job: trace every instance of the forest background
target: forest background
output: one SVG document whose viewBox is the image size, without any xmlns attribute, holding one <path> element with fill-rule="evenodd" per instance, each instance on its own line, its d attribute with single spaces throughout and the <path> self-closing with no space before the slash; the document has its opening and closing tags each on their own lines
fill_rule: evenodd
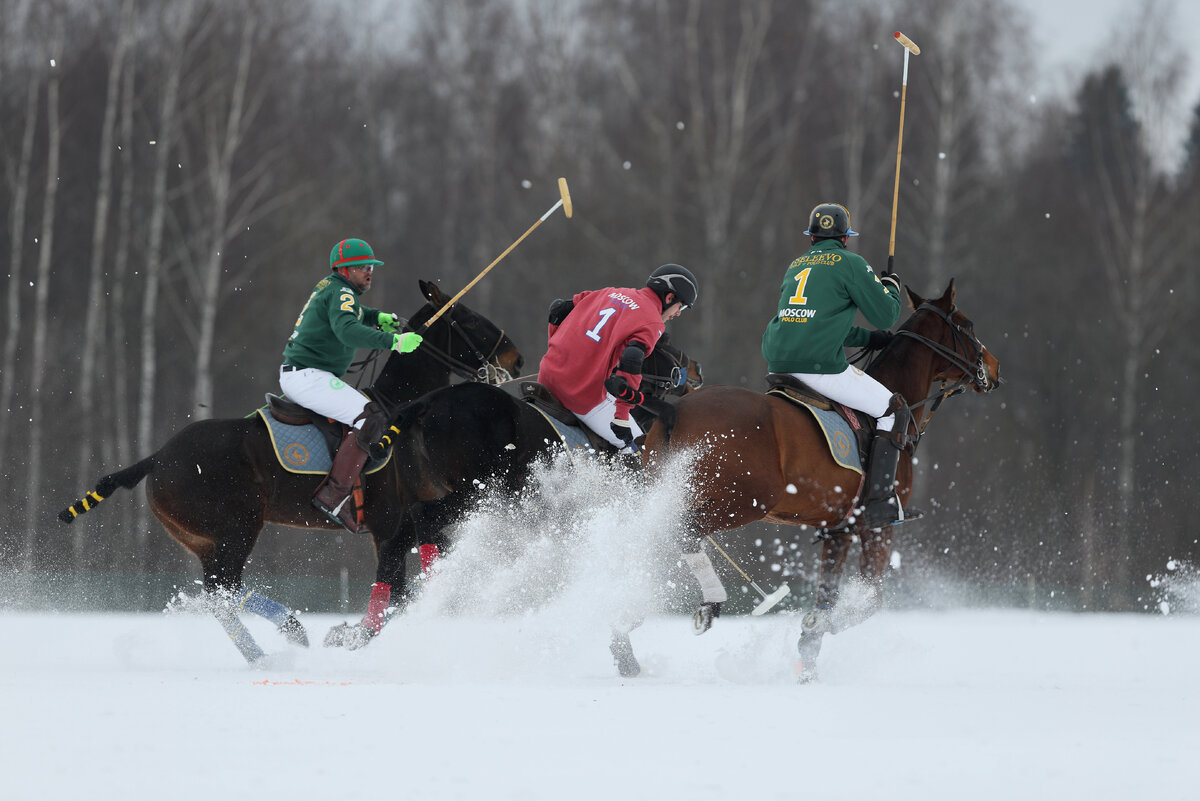
<svg viewBox="0 0 1200 801">
<path fill-rule="evenodd" d="M 804 0 L 417 0 L 369 3 L 250 0 L 0 0 L 0 158 L 4 159 L 0 253 L 7 276 L 0 305 L 0 487 L 0 605 L 84 596 L 84 605 L 160 607 L 169 589 L 198 578 L 198 565 L 149 518 L 140 490 L 65 528 L 54 515 L 107 473 L 140 459 L 193 419 L 245 416 L 276 390 L 281 348 L 335 241 L 363 236 L 385 261 L 367 302 L 408 316 L 420 306 L 417 279 L 437 280 L 448 293 L 460 289 L 557 200 L 556 177 L 569 178 L 576 216 L 548 220 L 465 299 L 508 331 L 533 366 L 545 350 L 545 309 L 552 299 L 607 285 L 639 285 L 660 262 L 684 263 L 702 279 L 701 303 L 670 326 L 672 339 L 703 364 L 707 383 L 764 388 L 760 340 L 787 264 L 804 250 L 806 213 L 816 203 L 835 199 L 852 209 L 858 250 L 880 271 L 887 259 L 903 53 L 890 34 L 901 29 L 923 48 L 910 64 L 894 264 L 915 291 L 935 297 L 955 278 L 959 304 L 1002 365 L 1001 391 L 947 401 L 921 444 L 914 502 L 931 515 L 899 532 L 892 592 L 932 605 L 947 598 L 1088 610 L 1159 610 L 1165 580 L 1193 573 L 1198 541 L 1186 502 L 1200 465 L 1195 433 L 1197 297 L 1196 255 L 1200 250 L 1200 99 L 1184 95 L 1186 58 L 1167 2 L 1145 0 L 1062 98 L 1032 91 L 1040 65 L 1026 12 L 1006 0 L 900 0 L 890 4 Z M 254 582 L 312 586 L 309 604 L 320 609 L 367 591 L 374 559 L 366 538 L 267 529 L 248 572 Z M 766 582 L 791 581 L 799 597 L 812 592 L 813 532 L 758 525 L 727 537 L 733 554 Z"/>
</svg>

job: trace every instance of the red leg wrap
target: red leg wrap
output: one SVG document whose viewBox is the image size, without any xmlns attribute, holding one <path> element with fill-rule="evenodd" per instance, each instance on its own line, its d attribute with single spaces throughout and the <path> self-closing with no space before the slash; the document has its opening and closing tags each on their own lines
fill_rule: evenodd
<svg viewBox="0 0 1200 801">
<path fill-rule="evenodd" d="M 419 546 L 419 555 L 422 573 L 427 575 L 434 564 L 440 556 L 440 552 L 439 547 L 435 544 L 423 544 Z"/>
<path fill-rule="evenodd" d="M 362 621 L 363 625 L 378 634 L 384 625 L 385 614 L 389 604 L 391 591 L 391 585 L 383 582 L 377 582 L 372 585 L 372 591 L 367 612 Z"/>
</svg>

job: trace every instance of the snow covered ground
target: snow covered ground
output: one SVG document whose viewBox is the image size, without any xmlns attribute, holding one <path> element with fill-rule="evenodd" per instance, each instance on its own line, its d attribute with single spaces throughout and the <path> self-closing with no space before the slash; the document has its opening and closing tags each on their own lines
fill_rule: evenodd
<svg viewBox="0 0 1200 801">
<path fill-rule="evenodd" d="M 231 799 L 452 799 L 588 801 L 836 799 L 907 801 L 1200 799 L 1200 615 L 1110 615 L 967 610 L 884 612 L 858 627 L 826 639 L 819 683 L 800 686 L 793 673 L 800 614 L 720 618 L 710 632 L 696 638 L 687 617 L 653 613 L 632 638 L 646 675 L 619 679 L 608 654 L 608 624 L 625 609 L 664 607 L 662 572 L 642 567 L 670 557 L 669 532 L 681 487 L 614 489 L 614 478 L 579 469 L 540 476 L 530 497 L 504 500 L 476 513 L 457 535 L 458 545 L 414 604 L 365 649 L 353 652 L 321 648 L 323 633 L 342 617 L 301 614 L 314 648 L 288 647 L 268 623 L 248 616 L 245 622 L 270 655 L 266 667 L 248 669 L 214 618 L 178 601 L 163 615 L 0 611 L 0 800 L 13 801 L 87 798 L 168 801 Z"/>
<path fill-rule="evenodd" d="M 1179 799 L 1200 798 L 1200 692 L 1200 618 L 963 611 L 884 613 L 858 628 L 827 639 L 819 684 L 798 686 L 791 673 L 799 617 L 722 618 L 710 633 L 695 638 L 685 617 L 654 618 L 634 634 L 648 676 L 622 681 L 610 666 L 604 631 L 554 633 L 538 615 L 506 620 L 467 617 L 394 625 L 359 652 L 290 648 L 264 625 L 255 629 L 261 643 L 277 653 L 270 669 L 247 669 L 214 620 L 198 615 L 106 615 L 0 614 L 0 796 L 11 801 L 78 798 L 206 800 L 217 798 L 362 799 L 784 799 Z M 318 637 L 336 618 L 310 615 L 304 620 Z"/>
</svg>

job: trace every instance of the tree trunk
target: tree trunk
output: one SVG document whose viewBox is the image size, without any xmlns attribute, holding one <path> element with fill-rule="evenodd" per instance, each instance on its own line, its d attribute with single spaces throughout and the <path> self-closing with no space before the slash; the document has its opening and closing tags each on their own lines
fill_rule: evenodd
<svg viewBox="0 0 1200 801">
<path fill-rule="evenodd" d="M 106 287 L 104 267 L 112 192 L 113 150 L 118 107 L 120 102 L 120 80 L 131 31 L 133 0 L 123 0 L 118 33 L 107 78 L 104 115 L 99 146 L 99 171 L 95 202 L 92 248 L 89 270 L 87 309 L 85 319 L 78 391 L 79 419 L 98 419 L 94 412 L 98 354 L 111 352 L 111 348 L 105 347 Z M 79 450 L 76 474 L 78 481 L 87 481 L 96 448 L 94 443 L 107 426 L 89 426 L 78 436 Z M 79 567 L 83 559 L 87 532 L 87 525 L 76 527 L 72 539 L 73 562 Z"/>
<path fill-rule="evenodd" d="M 0 428 L 0 475 L 6 475 L 11 480 L 16 477 L 7 467 L 10 463 L 8 444 L 15 422 L 21 418 L 11 409 L 16 386 L 18 348 L 20 339 L 22 315 L 21 292 L 21 276 L 24 259 L 23 247 L 26 239 L 25 230 L 30 174 L 40 95 L 40 74 L 35 73 L 30 77 L 27 92 L 25 122 L 15 179 L 10 187 L 9 228 L 10 245 L 9 276 L 6 283 L 7 295 L 7 319 L 2 365 L 0 369 L 0 410 L 5 416 Z"/>
<path fill-rule="evenodd" d="M 243 126 L 248 122 L 246 98 L 255 26 L 249 22 L 244 28 L 238 59 L 238 63 L 221 141 L 212 144 L 213 152 L 210 156 L 208 171 L 212 208 L 206 255 L 201 278 L 202 293 L 195 379 L 193 419 L 202 420 L 212 417 L 213 397 L 213 353 L 221 289 L 222 255 L 229 240 L 227 221 L 231 199 L 233 162 L 245 132 Z"/>
<path fill-rule="evenodd" d="M 163 269 L 163 234 L 167 209 L 167 177 L 170 156 L 178 126 L 178 97 L 185 49 L 186 33 L 191 20 L 192 5 L 188 3 L 179 18 L 176 41 L 167 65 L 159 114 L 148 243 L 143 266 L 145 277 L 140 318 L 141 340 L 137 443 L 139 457 L 155 452 L 154 429 L 154 406 L 157 371 L 157 338 L 156 333 L 159 293 Z M 147 548 L 149 521 L 148 510 L 144 504 L 138 510 L 136 527 L 139 553 Z"/>
<path fill-rule="evenodd" d="M 36 538 L 44 512 L 42 500 L 42 453 L 44 434 L 44 400 L 42 396 L 48 347 L 48 302 L 62 133 L 59 115 L 59 87 L 64 27 L 62 15 L 55 18 L 49 51 L 53 62 L 47 84 L 47 156 L 45 189 L 36 279 L 30 389 L 30 440 L 27 478 L 24 565 L 26 569 L 34 568 Z"/>
</svg>

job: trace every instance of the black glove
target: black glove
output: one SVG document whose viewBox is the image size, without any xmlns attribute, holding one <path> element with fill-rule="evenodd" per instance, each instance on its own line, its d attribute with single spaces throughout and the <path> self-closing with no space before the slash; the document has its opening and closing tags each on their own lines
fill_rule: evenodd
<svg viewBox="0 0 1200 801">
<path fill-rule="evenodd" d="M 636 447 L 634 443 L 630 422 L 627 420 L 614 419 L 610 424 L 610 428 L 619 441 L 624 443 L 625 447 L 632 449 L 636 451 Z"/>
<path fill-rule="evenodd" d="M 573 309 L 574 304 L 572 299 L 557 299 L 550 304 L 549 311 L 548 322 L 552 325 L 560 325 L 563 321 Z"/>
<path fill-rule="evenodd" d="M 869 332 L 869 340 L 866 346 L 867 350 L 881 350 L 891 343 L 895 336 L 891 331 L 877 330 Z"/>
<path fill-rule="evenodd" d="M 604 381 L 604 388 L 615 397 L 624 402 L 634 405 L 641 405 L 645 400 L 645 395 L 641 392 L 631 387 L 626 379 L 622 376 L 618 374 L 614 374 Z"/>
<path fill-rule="evenodd" d="M 886 285 L 884 286 L 890 285 L 899 296 L 901 287 L 901 280 L 897 274 L 893 272 L 887 272 L 880 277 L 880 281 Z"/>
</svg>

